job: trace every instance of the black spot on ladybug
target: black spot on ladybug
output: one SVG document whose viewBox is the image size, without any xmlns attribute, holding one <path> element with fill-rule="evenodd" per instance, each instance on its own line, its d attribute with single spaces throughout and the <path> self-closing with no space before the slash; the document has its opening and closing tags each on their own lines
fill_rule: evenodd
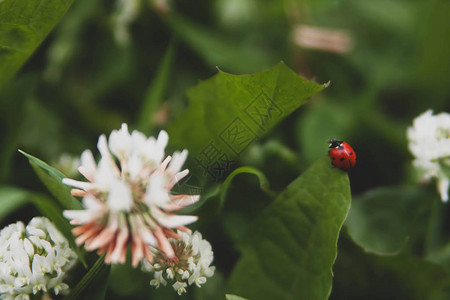
<svg viewBox="0 0 450 300">
<path fill-rule="evenodd" d="M 344 161 L 344 157 L 342 157 L 341 156 L 340 161 Z"/>
<path fill-rule="evenodd" d="M 335 160 L 335 157 L 332 157 L 332 160 Z"/>
<path fill-rule="evenodd" d="M 350 152 L 349 155 L 353 155 L 353 152 Z"/>
</svg>

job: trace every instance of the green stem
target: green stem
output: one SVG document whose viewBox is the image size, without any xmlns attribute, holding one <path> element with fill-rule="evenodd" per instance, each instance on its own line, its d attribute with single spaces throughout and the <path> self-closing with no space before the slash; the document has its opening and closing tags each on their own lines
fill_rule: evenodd
<svg viewBox="0 0 450 300">
<path fill-rule="evenodd" d="M 433 197 L 431 206 L 431 210 L 429 219 L 427 229 L 425 240 L 425 255 L 429 254 L 438 247 L 441 243 L 442 224 L 443 222 L 444 206 L 442 202 L 439 197 Z"/>
</svg>

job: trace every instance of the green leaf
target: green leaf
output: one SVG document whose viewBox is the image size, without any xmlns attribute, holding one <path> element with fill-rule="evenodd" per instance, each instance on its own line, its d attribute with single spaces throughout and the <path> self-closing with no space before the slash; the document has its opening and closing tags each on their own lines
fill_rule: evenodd
<svg viewBox="0 0 450 300">
<path fill-rule="evenodd" d="M 74 0 L 49 0 L 45 1 L 37 0 L 8 0 L 0 3 L 0 88 L 12 77 L 45 38 L 66 12 Z"/>
<path fill-rule="evenodd" d="M 220 189 L 220 197 L 219 210 L 222 210 L 226 200 L 227 192 L 231 183 L 235 176 L 242 173 L 252 174 L 256 175 L 259 181 L 261 190 L 267 193 L 271 196 L 275 195 L 273 191 L 270 190 L 270 185 L 268 180 L 262 172 L 255 168 L 246 166 L 247 167 L 241 167 L 234 170 L 225 180 Z"/>
<path fill-rule="evenodd" d="M 50 166 L 44 162 L 33 156 L 21 150 L 18 151 L 28 158 L 30 164 L 37 175 L 47 188 L 56 198 L 59 202 L 63 209 L 81 209 L 83 208 L 81 204 L 78 200 L 71 196 L 70 192 L 71 188 L 66 185 L 62 184 L 62 179 L 66 177 L 66 176 L 56 169 Z"/>
<path fill-rule="evenodd" d="M 259 73 L 244 75 L 232 75 L 219 70 L 218 74 L 194 87 L 187 92 L 190 103 L 190 107 L 173 122 L 169 129 L 172 145 L 189 149 L 191 158 L 197 159 L 197 163 L 207 169 L 215 162 L 220 161 L 231 163 L 233 158 L 240 156 L 254 140 L 261 137 L 280 121 L 302 105 L 306 103 L 307 99 L 323 89 L 320 85 L 308 81 L 298 75 L 282 63 L 279 64 L 270 69 Z"/>
<path fill-rule="evenodd" d="M 63 217 L 62 213 L 62 209 L 50 198 L 43 195 L 36 194 L 36 193 L 33 194 L 29 193 L 31 201 L 41 213 L 43 215 L 49 219 L 67 239 L 72 250 L 74 250 L 78 257 L 85 267 L 87 266 L 84 258 L 84 254 L 80 250 L 78 246 L 76 245 L 74 237 L 71 231 L 72 227 L 66 218 Z"/>
<path fill-rule="evenodd" d="M 398 283 L 397 287 L 406 294 L 405 297 L 400 297 L 396 299 L 427 299 L 432 300 L 443 299 L 449 299 L 450 295 L 450 275 L 439 266 L 418 258 L 407 255 L 400 255 L 402 256 L 386 257 L 374 257 L 375 262 L 385 268 L 384 275 L 385 278 L 394 273 Z"/>
<path fill-rule="evenodd" d="M 426 259 L 427 257 L 427 260 L 441 266 L 446 269 L 446 271 L 450 273 L 450 243 L 448 243 L 436 249 L 427 254 Z"/>
<path fill-rule="evenodd" d="M 107 282 L 110 270 L 110 265 L 106 265 L 104 262 L 105 255 L 102 255 L 94 264 L 67 296 L 64 298 L 65 300 L 88 299 L 96 300 L 99 299 L 104 299 L 105 294 L 106 292 Z"/>
<path fill-rule="evenodd" d="M 368 253 L 353 243 L 343 235 L 340 241 L 340 254 L 336 262 L 334 270 L 335 276 L 333 291 L 331 297 L 333 299 L 396 299 L 429 300 L 450 299 L 450 277 L 449 273 L 439 266 L 420 258 L 414 257 L 405 253 L 393 256 L 382 256 Z"/>
<path fill-rule="evenodd" d="M 231 292 L 238 294 L 251 299 L 326 299 L 330 294 L 332 282 L 332 267 L 337 255 L 337 242 L 340 230 L 349 210 L 351 199 L 348 177 L 346 173 L 331 166 L 328 158 L 324 152 L 324 157 L 320 158 L 305 172 L 287 187 L 285 191 L 268 207 L 259 215 L 253 223 L 246 241 L 241 250 L 243 255 L 232 273 L 229 284 Z"/>
<path fill-rule="evenodd" d="M 10 214 L 23 206 L 30 201 L 30 198 L 28 192 L 22 189 L 16 187 L 10 186 L 0 186 L 0 222 L 6 217 Z"/>
<path fill-rule="evenodd" d="M 247 300 L 247 299 L 236 295 L 226 294 L 225 297 L 226 295 L 226 300 Z"/>
<path fill-rule="evenodd" d="M 418 188 L 412 187 L 384 187 L 372 190 L 361 196 L 354 199 L 346 224 L 349 234 L 353 240 L 367 251 L 378 254 L 391 255 L 400 252 L 408 240 L 412 244 L 418 239 L 424 236 L 428 223 L 428 218 L 430 214 L 431 202 L 430 196 L 424 191 Z"/>
<path fill-rule="evenodd" d="M 167 49 L 163 59 L 156 73 L 155 77 L 147 90 L 143 105 L 141 109 L 137 125 L 137 129 L 143 132 L 148 132 L 153 124 L 154 118 L 158 108 L 162 100 L 168 84 L 170 77 L 171 71 L 175 58 L 175 53 L 174 40 L 169 45 Z"/>
</svg>

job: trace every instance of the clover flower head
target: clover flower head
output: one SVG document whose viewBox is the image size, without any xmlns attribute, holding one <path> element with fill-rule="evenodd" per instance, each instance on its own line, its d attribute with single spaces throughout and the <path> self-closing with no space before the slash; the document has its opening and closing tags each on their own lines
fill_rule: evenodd
<svg viewBox="0 0 450 300">
<path fill-rule="evenodd" d="M 196 284 L 199 287 L 206 282 L 207 278 L 213 276 L 215 267 L 211 265 L 214 257 L 211 245 L 207 240 L 203 239 L 201 234 L 197 231 L 193 233 L 189 232 L 178 232 L 182 239 L 176 239 L 170 238 L 169 241 L 173 248 L 176 256 L 172 258 L 168 257 L 157 249 L 152 249 L 155 258 L 153 264 L 143 263 L 143 271 L 153 272 L 153 278 L 149 283 L 157 288 L 161 285 L 171 284 L 175 291 L 180 295 L 185 292 L 188 285 Z"/>
<path fill-rule="evenodd" d="M 450 114 L 444 112 L 433 116 L 432 110 L 428 110 L 413 120 L 413 126 L 408 128 L 407 133 L 409 150 L 415 158 L 413 164 L 416 168 L 420 170 L 423 177 L 428 180 L 432 178 L 436 178 L 438 187 L 441 197 L 444 202 L 448 201 L 448 190 L 450 183 L 448 173 L 450 166 Z"/>
<path fill-rule="evenodd" d="M 144 259 L 152 263 L 153 256 L 149 246 L 159 249 L 168 257 L 175 257 L 175 253 L 167 238 L 182 238 L 173 229 L 187 231 L 186 225 L 197 220 L 197 216 L 177 215 L 173 212 L 199 201 L 199 195 L 172 194 L 170 189 L 189 173 L 187 169 L 180 171 L 187 156 L 187 150 L 165 157 L 165 148 L 168 142 L 168 133 L 161 131 L 157 139 L 152 137 L 148 138 L 140 132 L 134 131 L 130 134 L 126 124 L 122 124 L 121 130 L 113 130 L 108 139 L 103 135 L 98 138 L 98 147 L 101 157 L 97 165 L 90 150 L 82 152 L 79 172 L 90 182 L 83 182 L 65 178 L 62 183 L 72 186 L 72 195 L 81 196 L 84 210 L 66 210 L 63 215 L 71 220 L 71 224 L 78 225 L 73 231 L 78 245 L 84 244 L 88 251 L 97 250 L 98 254 L 106 253 L 105 263 L 125 263 L 127 248 L 131 246 L 132 264 L 135 268 Z"/>
<path fill-rule="evenodd" d="M 76 263 L 76 255 L 69 247 L 68 242 L 49 220 L 44 217 L 35 217 L 26 226 L 21 222 L 14 223 L 7 226 L 0 231 L 0 299 L 30 299 L 30 295 L 34 295 L 52 292 L 55 295 L 68 292 L 69 286 L 63 282 L 65 273 Z"/>
</svg>

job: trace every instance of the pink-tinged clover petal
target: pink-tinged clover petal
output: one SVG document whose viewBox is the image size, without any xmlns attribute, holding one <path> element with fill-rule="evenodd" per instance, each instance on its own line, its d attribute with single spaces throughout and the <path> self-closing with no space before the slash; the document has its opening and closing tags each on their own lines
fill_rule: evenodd
<svg viewBox="0 0 450 300">
<path fill-rule="evenodd" d="M 178 151 L 173 154 L 173 157 L 167 169 L 167 172 L 170 174 L 174 174 L 178 173 L 185 162 L 188 154 L 188 152 L 186 149 L 181 152 L 178 152 Z"/>
<path fill-rule="evenodd" d="M 109 244 L 115 237 L 118 227 L 117 221 L 113 221 L 112 224 L 109 225 L 93 238 L 86 242 L 85 246 L 86 250 L 90 251 L 101 248 Z"/>
<path fill-rule="evenodd" d="M 178 210 L 190 205 L 194 204 L 199 201 L 200 197 L 200 195 L 172 195 L 171 198 L 171 202 L 167 204 L 164 208 L 168 211 L 173 211 Z"/>
<path fill-rule="evenodd" d="M 171 180 L 168 187 L 169 190 L 173 188 L 176 184 L 186 176 L 189 174 L 189 170 L 187 169 L 184 170 L 175 174 Z"/>
<path fill-rule="evenodd" d="M 181 226 L 182 226 L 196 222 L 199 218 L 197 216 L 187 215 L 166 215 L 162 214 L 158 217 L 156 217 L 157 221 L 163 226 L 169 228 L 175 228 Z"/>
<path fill-rule="evenodd" d="M 75 225 L 84 224 L 88 223 L 96 219 L 97 219 L 97 214 L 92 212 L 93 211 L 85 210 L 67 210 L 63 211 L 63 216 L 71 221 L 70 223 Z"/>
<path fill-rule="evenodd" d="M 82 189 L 83 190 L 89 190 L 93 188 L 93 184 L 89 182 L 84 182 L 75 180 L 68 178 L 63 178 L 62 181 L 63 184 L 78 188 Z"/>
</svg>

